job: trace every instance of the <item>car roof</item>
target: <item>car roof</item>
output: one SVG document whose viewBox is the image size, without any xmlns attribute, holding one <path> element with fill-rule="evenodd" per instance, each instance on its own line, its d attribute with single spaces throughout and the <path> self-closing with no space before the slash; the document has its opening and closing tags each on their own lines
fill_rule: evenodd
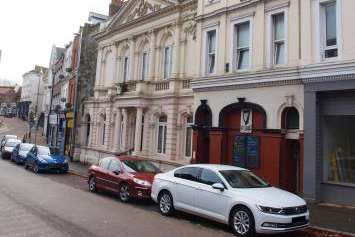
<svg viewBox="0 0 355 237">
<path fill-rule="evenodd" d="M 17 138 L 17 136 L 15 135 L 5 135 L 5 138 Z"/>
<path fill-rule="evenodd" d="M 232 170 L 237 170 L 241 171 L 246 170 L 248 170 L 240 167 L 227 165 L 213 164 L 191 164 L 193 165 L 182 166 L 185 167 L 194 167 L 210 169 L 215 171 Z M 180 168 L 182 168 L 181 166 Z"/>
<path fill-rule="evenodd" d="M 17 142 L 21 143 L 22 141 L 18 139 L 8 139 L 7 142 Z"/>
</svg>

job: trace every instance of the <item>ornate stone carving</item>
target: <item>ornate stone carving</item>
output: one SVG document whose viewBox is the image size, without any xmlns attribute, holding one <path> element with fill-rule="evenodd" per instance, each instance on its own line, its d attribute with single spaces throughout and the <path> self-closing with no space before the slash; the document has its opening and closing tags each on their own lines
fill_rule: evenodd
<svg viewBox="0 0 355 237">
<path fill-rule="evenodd" d="M 195 39 L 196 41 L 196 31 L 197 25 L 196 20 L 197 12 L 195 11 L 194 10 L 193 14 L 187 17 L 186 16 L 184 31 L 187 35 L 192 35 L 194 41 Z"/>
<path fill-rule="evenodd" d="M 157 4 L 153 5 L 150 3 L 144 0 L 140 0 L 138 7 L 127 17 L 127 21 L 129 21 L 133 20 L 138 17 L 141 17 L 151 12 L 155 12 L 160 10 L 161 9 L 161 5 Z"/>
</svg>

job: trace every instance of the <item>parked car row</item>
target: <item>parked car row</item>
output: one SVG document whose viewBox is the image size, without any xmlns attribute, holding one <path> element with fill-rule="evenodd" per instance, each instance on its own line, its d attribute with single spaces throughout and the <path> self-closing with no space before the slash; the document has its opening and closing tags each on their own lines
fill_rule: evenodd
<svg viewBox="0 0 355 237">
<path fill-rule="evenodd" d="M 89 169 L 88 187 L 91 192 L 103 190 L 117 194 L 121 202 L 127 202 L 133 199 L 151 199 L 158 204 L 161 215 L 170 216 L 177 210 L 197 215 L 229 225 L 237 236 L 253 236 L 257 233 L 278 233 L 296 230 L 308 227 L 309 223 L 309 212 L 305 201 L 296 195 L 272 186 L 248 170 L 232 166 L 203 164 L 189 165 L 177 168 L 168 172 L 163 173 L 150 161 L 133 157 L 121 156 L 117 157 L 108 157 L 101 160 L 98 165 L 92 165 Z"/>
<path fill-rule="evenodd" d="M 13 135 L 5 135 L 0 142 L 0 147 L 1 155 L 2 159 L 8 159 L 14 162 L 19 165 L 23 164 L 25 169 L 32 169 L 35 173 L 46 172 L 67 173 L 69 169 L 68 159 L 62 155 L 53 154 L 48 147 L 27 143 L 23 143 L 19 140 L 17 136 Z"/>
</svg>

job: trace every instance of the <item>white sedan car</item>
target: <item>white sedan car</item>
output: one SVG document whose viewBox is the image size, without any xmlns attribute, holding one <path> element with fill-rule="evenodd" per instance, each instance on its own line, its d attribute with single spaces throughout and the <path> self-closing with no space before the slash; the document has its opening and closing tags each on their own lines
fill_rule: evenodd
<svg viewBox="0 0 355 237">
<path fill-rule="evenodd" d="M 156 175 L 152 187 L 151 198 L 159 204 L 160 212 L 164 215 L 171 215 L 176 210 L 184 211 L 211 219 L 230 225 L 237 236 L 252 236 L 256 233 L 277 233 L 290 231 L 307 227 L 309 224 L 309 212 L 305 201 L 299 197 L 293 194 L 271 186 L 248 170 L 232 166 L 201 164 L 181 167 L 168 172 Z"/>
</svg>

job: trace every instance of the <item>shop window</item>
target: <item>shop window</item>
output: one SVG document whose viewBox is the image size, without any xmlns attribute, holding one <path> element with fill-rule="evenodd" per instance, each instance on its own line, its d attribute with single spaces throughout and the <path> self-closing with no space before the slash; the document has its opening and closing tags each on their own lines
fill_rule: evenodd
<svg viewBox="0 0 355 237">
<path fill-rule="evenodd" d="M 165 115 L 163 115 L 159 117 L 158 127 L 157 148 L 157 152 L 163 154 L 167 153 L 166 152 L 166 145 L 167 127 L 167 116 Z"/>
<path fill-rule="evenodd" d="M 285 129 L 299 129 L 299 114 L 297 109 L 293 107 L 289 107 L 285 109 L 282 114 L 282 128 Z"/>
<path fill-rule="evenodd" d="M 322 137 L 324 173 L 323 177 L 325 182 L 330 182 L 355 185 L 355 122 L 355 116 L 327 116 L 323 118 Z"/>
</svg>

